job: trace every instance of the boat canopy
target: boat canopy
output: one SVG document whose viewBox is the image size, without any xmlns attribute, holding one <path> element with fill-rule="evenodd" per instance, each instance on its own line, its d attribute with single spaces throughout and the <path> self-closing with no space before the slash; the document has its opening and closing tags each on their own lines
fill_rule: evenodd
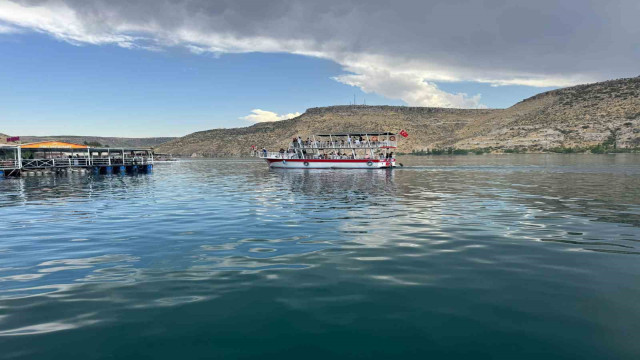
<svg viewBox="0 0 640 360">
<path fill-rule="evenodd" d="M 391 132 L 356 132 L 354 133 L 332 134 L 325 134 L 313 135 L 316 136 L 322 136 L 326 137 L 333 136 L 394 136 L 398 134 Z"/>
</svg>

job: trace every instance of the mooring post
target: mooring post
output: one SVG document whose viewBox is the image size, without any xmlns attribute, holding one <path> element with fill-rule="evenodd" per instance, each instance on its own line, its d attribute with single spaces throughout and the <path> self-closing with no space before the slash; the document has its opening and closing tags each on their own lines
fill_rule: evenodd
<svg viewBox="0 0 640 360">
<path fill-rule="evenodd" d="M 125 174 L 126 172 L 126 167 L 124 166 L 119 166 L 118 168 L 118 172 L 121 174 Z"/>
<path fill-rule="evenodd" d="M 105 168 L 106 174 L 112 174 L 113 172 L 113 166 L 106 166 Z"/>
<path fill-rule="evenodd" d="M 153 169 L 153 165 L 150 164 L 146 166 L 146 171 L 147 173 L 151 173 Z"/>
</svg>

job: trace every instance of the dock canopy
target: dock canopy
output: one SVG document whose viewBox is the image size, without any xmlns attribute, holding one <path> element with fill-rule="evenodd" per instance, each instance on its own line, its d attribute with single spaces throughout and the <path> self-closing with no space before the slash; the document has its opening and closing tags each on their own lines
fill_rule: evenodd
<svg viewBox="0 0 640 360">
<path fill-rule="evenodd" d="M 25 149 L 87 149 L 88 147 L 87 145 L 83 145 L 72 143 L 57 141 L 45 141 L 43 142 L 39 142 L 20 145 L 20 148 Z"/>
</svg>

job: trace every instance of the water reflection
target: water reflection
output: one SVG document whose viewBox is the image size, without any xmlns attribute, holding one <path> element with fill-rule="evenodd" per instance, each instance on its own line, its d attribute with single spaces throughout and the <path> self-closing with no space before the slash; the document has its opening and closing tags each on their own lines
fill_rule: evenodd
<svg viewBox="0 0 640 360">
<path fill-rule="evenodd" d="M 149 320 L 146 310 L 217 304 L 208 308 L 230 308 L 246 302 L 268 300 L 263 313 L 278 315 L 292 311 L 311 314 L 330 325 L 348 325 L 367 304 L 381 304 L 390 317 L 396 316 L 406 322 L 425 313 L 424 304 L 430 303 L 428 320 L 446 314 L 491 323 L 497 315 L 491 311 L 473 313 L 475 307 L 527 306 L 527 299 L 546 294 L 571 303 L 569 294 L 596 292 L 585 279 L 597 281 L 603 292 L 637 269 L 637 245 L 640 238 L 640 160 L 636 157 L 605 158 L 537 157 L 476 157 L 402 159 L 406 167 L 392 171 L 270 170 L 260 161 L 188 161 L 157 166 L 152 175 L 124 176 L 78 176 L 0 180 L 0 337 L 52 333 L 87 327 L 101 328 L 101 324 Z M 576 310 L 557 307 L 557 315 Z M 442 294 L 460 292 L 459 296 L 448 298 Z M 412 315 L 400 314 L 405 307 Z"/>
</svg>

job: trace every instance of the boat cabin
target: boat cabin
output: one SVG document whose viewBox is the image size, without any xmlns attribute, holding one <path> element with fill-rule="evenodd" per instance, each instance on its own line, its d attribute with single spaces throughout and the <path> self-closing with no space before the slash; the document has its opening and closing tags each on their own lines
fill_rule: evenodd
<svg viewBox="0 0 640 360">
<path fill-rule="evenodd" d="M 305 138 L 299 137 L 293 138 L 287 150 L 283 148 L 276 152 L 269 152 L 264 149 L 259 155 L 268 161 L 271 167 L 299 167 L 288 164 L 288 162 L 297 162 L 302 161 L 302 165 L 309 167 L 313 162 L 314 167 L 348 168 L 361 167 L 390 167 L 395 166 L 395 160 L 392 153 L 397 147 L 397 134 L 390 132 L 361 132 L 359 133 L 325 134 L 315 135 Z M 328 163 L 321 166 L 317 164 L 324 161 Z M 357 167 L 355 163 L 362 163 Z"/>
</svg>

